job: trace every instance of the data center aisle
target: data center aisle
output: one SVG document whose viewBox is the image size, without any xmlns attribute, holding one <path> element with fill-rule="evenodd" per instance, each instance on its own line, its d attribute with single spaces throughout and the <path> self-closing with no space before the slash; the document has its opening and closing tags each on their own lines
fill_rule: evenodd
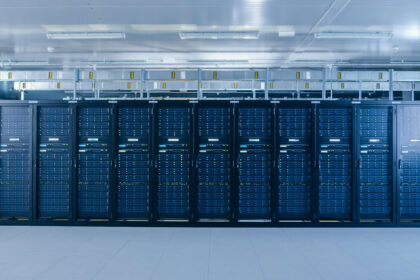
<svg viewBox="0 0 420 280">
<path fill-rule="evenodd" d="M 79 227 L 0 227 L 0 279 L 14 280 L 33 279 L 45 280 L 50 279 L 102 279 L 143 279 L 183 279 L 227 279 L 231 280 L 288 279 L 417 279 L 420 274 L 420 229 L 406 228 L 366 229 L 368 228 L 328 229 L 313 228 L 309 229 L 217 228 L 101 228 Z"/>
</svg>

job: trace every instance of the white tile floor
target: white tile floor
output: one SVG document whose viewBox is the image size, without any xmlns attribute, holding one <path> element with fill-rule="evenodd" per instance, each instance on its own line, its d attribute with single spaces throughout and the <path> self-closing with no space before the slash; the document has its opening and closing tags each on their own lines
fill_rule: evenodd
<svg viewBox="0 0 420 280">
<path fill-rule="evenodd" d="M 109 280 L 141 279 L 188 280 L 214 279 L 214 280 L 305 279 L 315 280 L 320 279 L 345 280 L 384 279 L 397 280 L 420 279 L 420 229 L 324 229 L 314 228 L 310 229 L 214 228 L 128 228 L 76 227 L 0 227 L 0 280 L 32 279 L 43 280 L 82 280 L 86 279 Z"/>
</svg>

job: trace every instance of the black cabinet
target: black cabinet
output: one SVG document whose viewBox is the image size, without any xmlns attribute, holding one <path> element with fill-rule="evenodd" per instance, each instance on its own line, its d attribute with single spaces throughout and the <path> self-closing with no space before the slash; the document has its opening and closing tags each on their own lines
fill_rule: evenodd
<svg viewBox="0 0 420 280">
<path fill-rule="evenodd" d="M 0 101 L 0 223 L 66 224 L 79 225 L 175 225 L 181 220 L 183 225 L 349 226 L 378 225 L 385 226 L 400 225 L 415 226 L 420 224 L 420 102 L 339 101 L 179 100 L 103 101 L 42 102 Z"/>
</svg>

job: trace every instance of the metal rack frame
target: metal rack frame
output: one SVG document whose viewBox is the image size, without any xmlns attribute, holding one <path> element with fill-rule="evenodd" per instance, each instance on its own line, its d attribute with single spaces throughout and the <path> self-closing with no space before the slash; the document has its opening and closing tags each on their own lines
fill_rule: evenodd
<svg viewBox="0 0 420 280">
<path fill-rule="evenodd" d="M 404 99 L 413 101 L 420 88 L 420 71 L 409 71 L 398 69 L 375 69 L 307 68 L 280 68 L 196 69 L 192 68 L 180 69 L 134 69 L 130 70 L 85 68 L 69 70 L 20 70 L 0 71 L 0 82 L 7 82 L 13 90 L 21 93 L 21 99 L 24 99 L 25 93 L 38 92 L 36 93 L 61 92 L 60 99 L 65 97 L 74 100 L 81 98 L 97 99 L 114 97 L 118 98 L 125 97 L 140 99 L 148 99 L 153 96 L 185 98 L 187 96 L 198 99 L 218 97 L 260 99 L 266 100 L 279 97 L 290 99 L 314 99 L 327 100 L 351 95 L 352 99 L 374 99 L 376 94 L 381 94 L 382 99 L 394 100 L 394 92 L 404 92 Z"/>
</svg>

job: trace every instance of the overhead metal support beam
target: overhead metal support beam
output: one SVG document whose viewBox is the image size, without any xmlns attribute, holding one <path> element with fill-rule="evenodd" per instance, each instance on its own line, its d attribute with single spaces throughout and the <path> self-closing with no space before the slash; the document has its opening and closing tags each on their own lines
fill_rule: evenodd
<svg viewBox="0 0 420 280">
<path fill-rule="evenodd" d="M 143 69 L 141 69 L 140 86 L 140 96 L 142 99 L 144 95 L 145 83 L 145 70 Z"/>
<path fill-rule="evenodd" d="M 394 90 L 393 85 L 393 73 L 394 73 L 393 69 L 390 69 L 389 72 L 389 100 L 394 100 L 394 96 L 393 91 Z"/>
<path fill-rule="evenodd" d="M 202 71 L 203 70 L 199 69 L 197 71 L 197 98 L 199 99 L 203 98 L 201 87 L 202 83 Z"/>
<path fill-rule="evenodd" d="M 323 77 L 322 80 L 322 98 L 323 100 L 326 99 L 326 85 L 327 73 L 326 75 L 327 69 L 324 68 L 323 70 L 322 77 Z"/>
<path fill-rule="evenodd" d="M 270 69 L 268 68 L 266 68 L 266 72 L 265 87 L 265 99 L 268 100 L 269 98 L 269 83 L 270 73 Z"/>
<path fill-rule="evenodd" d="M 73 100 L 76 100 L 77 98 L 77 85 L 79 81 L 79 69 L 74 69 L 74 81 L 73 96 Z"/>
</svg>

